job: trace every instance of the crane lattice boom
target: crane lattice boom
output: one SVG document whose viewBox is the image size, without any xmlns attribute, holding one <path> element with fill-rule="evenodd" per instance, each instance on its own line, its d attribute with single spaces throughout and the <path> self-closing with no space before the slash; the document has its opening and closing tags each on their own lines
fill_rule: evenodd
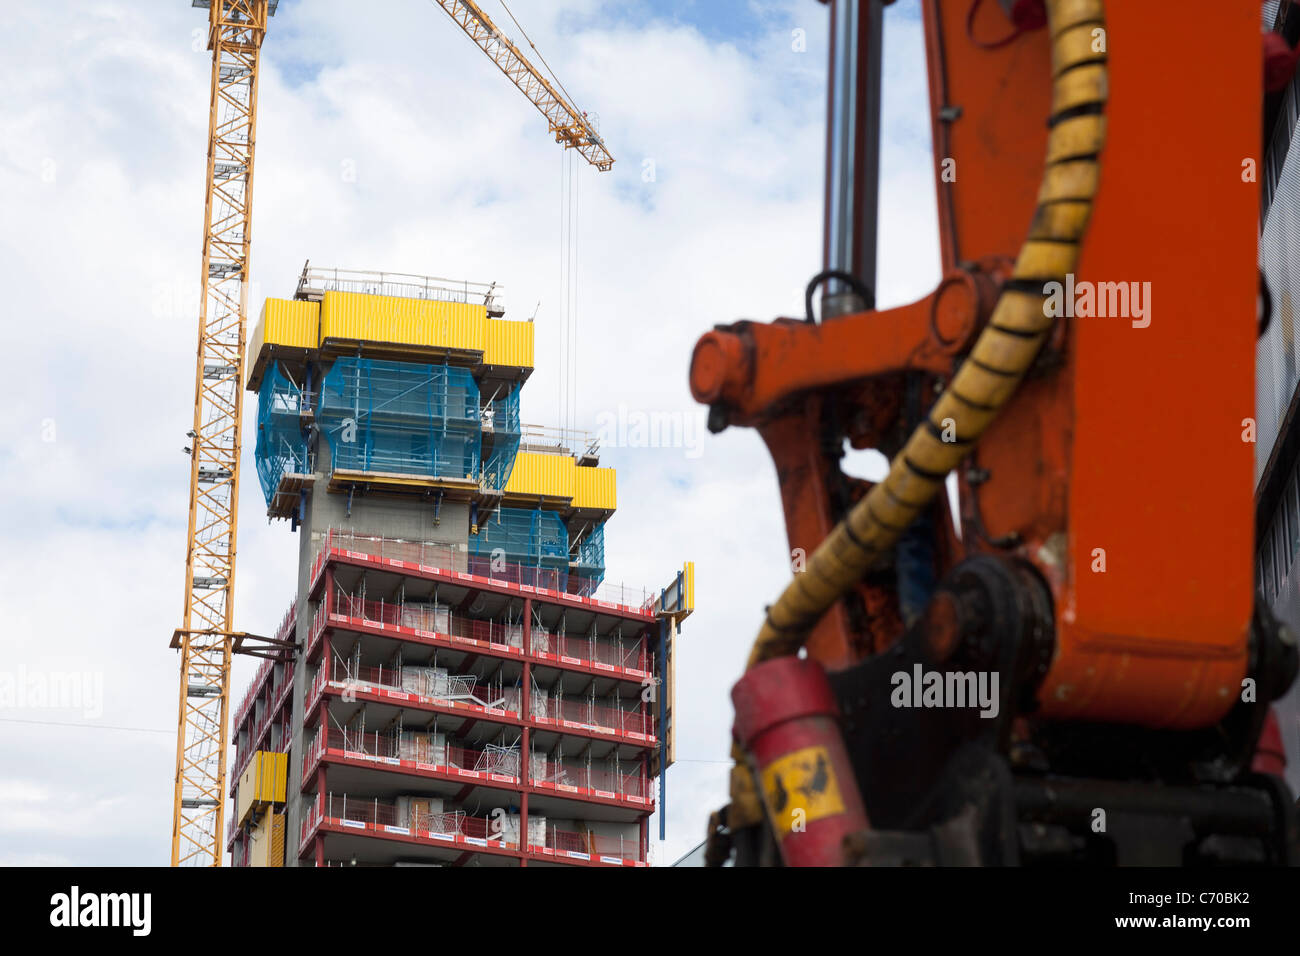
<svg viewBox="0 0 1300 956">
<path fill-rule="evenodd" d="M 608 171 L 615 161 L 590 120 L 549 82 L 508 37 L 501 33 L 485 12 L 472 0 L 435 0 L 525 95 L 547 119 L 550 130 L 565 148 L 574 148 L 592 165 L 601 171 Z"/>
</svg>

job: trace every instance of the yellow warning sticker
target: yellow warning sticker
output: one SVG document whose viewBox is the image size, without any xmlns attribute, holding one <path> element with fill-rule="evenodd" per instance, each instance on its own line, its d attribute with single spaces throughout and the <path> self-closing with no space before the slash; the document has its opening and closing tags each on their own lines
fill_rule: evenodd
<svg viewBox="0 0 1300 956">
<path fill-rule="evenodd" d="M 795 751 L 772 762 L 762 773 L 763 790 L 771 813 L 773 825 L 779 835 L 801 831 L 805 825 L 818 819 L 842 813 L 845 809 L 826 747 L 812 746 Z"/>
</svg>

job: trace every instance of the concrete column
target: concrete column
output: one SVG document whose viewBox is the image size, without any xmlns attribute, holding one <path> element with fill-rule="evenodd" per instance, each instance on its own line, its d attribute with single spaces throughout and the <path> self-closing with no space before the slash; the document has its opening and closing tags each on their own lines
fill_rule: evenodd
<svg viewBox="0 0 1300 956">
<path fill-rule="evenodd" d="M 520 813 L 520 849 L 526 855 L 528 844 L 528 795 L 527 788 L 531 780 L 531 735 L 527 722 L 531 714 L 531 664 L 529 658 L 531 654 L 531 623 L 532 599 L 525 596 L 523 604 L 523 615 L 522 640 L 525 657 L 523 665 L 521 697 L 524 723 L 521 736 L 521 767 L 520 776 L 521 790 Z M 526 856 L 521 856 L 521 866 L 527 866 Z"/>
</svg>

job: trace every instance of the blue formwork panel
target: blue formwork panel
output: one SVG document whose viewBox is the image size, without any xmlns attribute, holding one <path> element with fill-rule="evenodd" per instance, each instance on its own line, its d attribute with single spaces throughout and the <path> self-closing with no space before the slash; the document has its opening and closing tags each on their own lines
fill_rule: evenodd
<svg viewBox="0 0 1300 956">
<path fill-rule="evenodd" d="M 446 366 L 340 357 L 333 365 L 323 380 L 317 422 L 331 449 L 332 468 L 450 479 L 477 479 L 479 473 L 480 433 L 479 392 L 468 370 Z"/>
<path fill-rule="evenodd" d="M 584 568 L 594 568 L 603 571 L 605 563 L 604 523 L 596 525 L 580 542 L 578 560 L 580 566 Z"/>
<path fill-rule="evenodd" d="M 590 594 L 603 580 L 605 569 L 605 552 L 604 523 L 594 526 L 577 545 L 576 564 L 571 571 L 571 575 L 581 586 L 576 589 L 581 593 Z"/>
<path fill-rule="evenodd" d="M 299 417 L 303 401 L 301 388 L 291 381 L 276 361 L 264 376 L 258 395 L 258 428 L 255 449 L 255 459 L 259 481 L 268 505 L 272 502 L 281 478 L 286 472 L 309 472 L 307 448 Z"/>
<path fill-rule="evenodd" d="M 482 445 L 483 466 L 482 471 L 484 487 L 498 491 L 503 490 L 509 480 L 520 445 L 521 435 L 520 412 L 520 384 L 515 384 L 504 395 L 494 398 L 484 410 Z"/>
</svg>

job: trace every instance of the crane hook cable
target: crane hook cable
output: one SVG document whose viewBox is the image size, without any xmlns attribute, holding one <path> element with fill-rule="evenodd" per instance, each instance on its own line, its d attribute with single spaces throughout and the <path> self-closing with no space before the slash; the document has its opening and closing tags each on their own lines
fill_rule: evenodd
<svg viewBox="0 0 1300 956">
<path fill-rule="evenodd" d="M 1015 391 L 1055 324 L 1044 307 L 1044 283 L 1061 280 L 1076 267 L 1099 181 L 1099 160 L 1106 133 L 1104 112 L 1108 82 L 1104 36 L 1104 0 L 1046 0 L 1052 64 L 1052 102 L 1045 168 L 1034 217 L 1012 273 L 971 353 L 892 463 L 888 475 L 855 505 L 812 554 L 803 572 L 796 574 L 767 612 L 745 668 L 778 656 L 796 654 L 821 616 L 893 547 L 900 535 L 941 490 L 947 474 L 963 460 Z M 759 823 L 763 815 L 752 775 L 740 748 L 733 744 L 729 828 Z M 945 421 L 957 438 L 944 441 Z"/>
</svg>

